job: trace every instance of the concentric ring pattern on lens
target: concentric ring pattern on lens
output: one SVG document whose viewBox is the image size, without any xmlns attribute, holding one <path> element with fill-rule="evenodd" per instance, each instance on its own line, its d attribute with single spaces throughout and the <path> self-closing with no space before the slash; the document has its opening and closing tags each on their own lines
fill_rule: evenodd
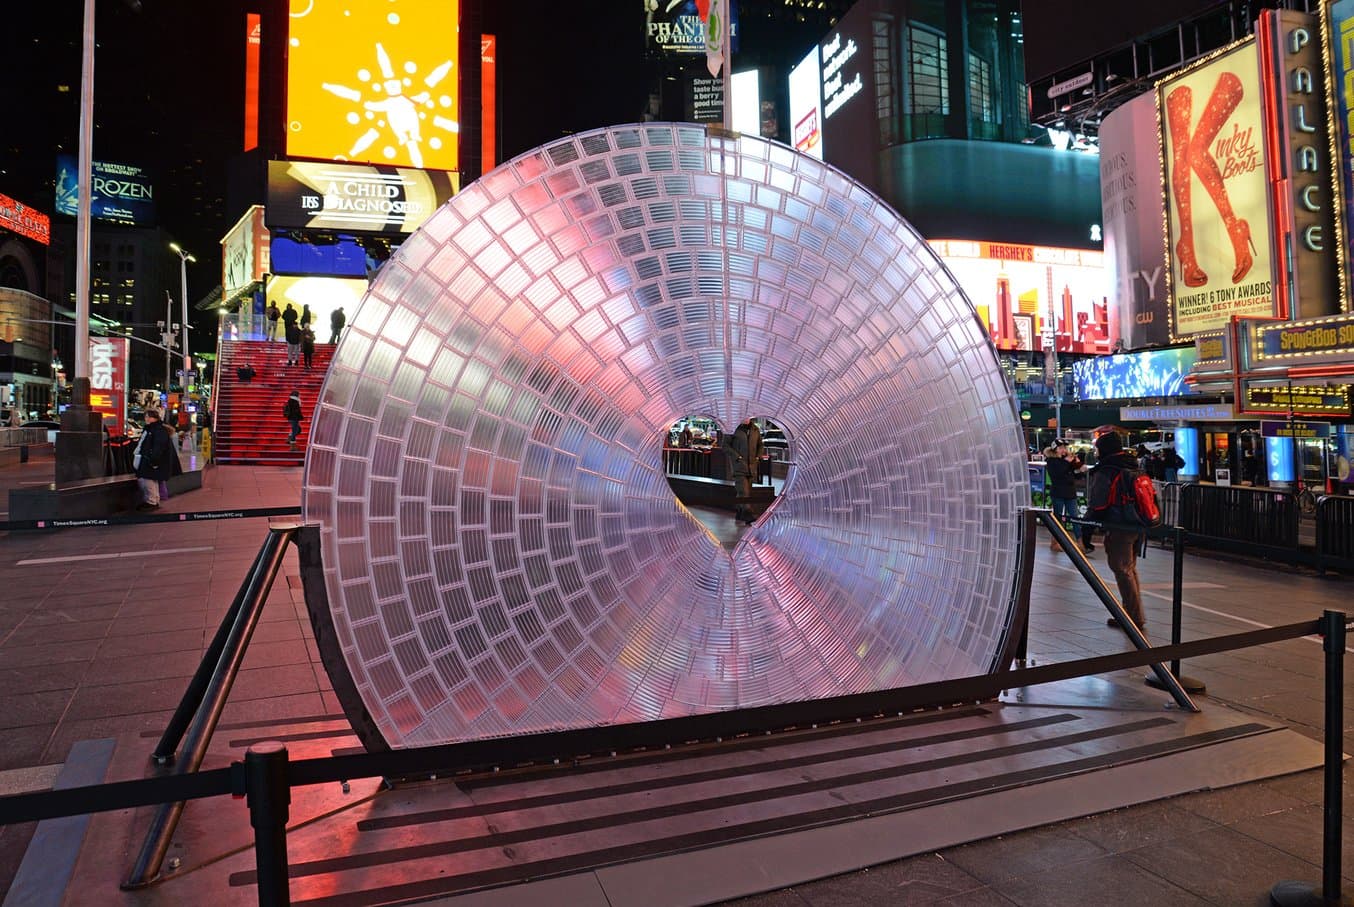
<svg viewBox="0 0 1354 907">
<path fill-rule="evenodd" d="M 304 513 L 320 526 L 331 627 L 316 636 L 341 652 L 352 686 L 387 744 L 397 747 L 639 721 L 875 690 L 988 672 L 1009 622 L 1017 556 L 1017 510 L 1029 502 L 1023 444 L 1007 384 L 974 309 L 923 241 L 892 210 L 841 173 L 784 146 L 751 137 L 721 138 L 689 124 L 644 124 L 583 133 L 520 156 L 466 188 L 411 237 L 379 273 L 339 346 L 315 412 L 304 476 Z M 771 417 L 794 439 L 795 472 L 775 506 L 728 552 L 672 497 L 660 450 L 669 424 L 687 413 L 713 416 L 728 430 L 748 416 Z"/>
</svg>

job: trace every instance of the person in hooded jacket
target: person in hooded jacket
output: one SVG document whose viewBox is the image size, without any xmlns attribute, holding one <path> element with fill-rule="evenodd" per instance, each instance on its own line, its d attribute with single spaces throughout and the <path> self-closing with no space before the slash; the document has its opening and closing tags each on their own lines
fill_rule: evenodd
<svg viewBox="0 0 1354 907">
<path fill-rule="evenodd" d="M 1069 533 L 1075 532 L 1071 522 L 1079 517 L 1076 487 L 1076 475 L 1085 468 L 1080 459 L 1070 452 L 1066 444 L 1059 440 L 1046 455 L 1045 467 L 1053 513 L 1066 527 Z M 1050 547 L 1054 552 L 1061 550 L 1056 540 L 1051 538 Z"/>
<path fill-rule="evenodd" d="M 1142 538 L 1142 531 L 1138 528 L 1107 524 L 1103 544 L 1108 565 L 1115 577 L 1124 610 L 1140 630 L 1145 630 L 1145 620 L 1138 577 L 1136 571 L 1137 549 Z M 1122 440 L 1117 432 L 1110 431 L 1099 437 L 1095 442 L 1100 461 L 1091 470 L 1087 488 L 1088 505 L 1094 507 L 1097 501 L 1108 501 L 1108 489 L 1117 474 L 1124 471 L 1138 472 L 1138 460 L 1134 452 L 1124 450 Z M 1111 617 L 1107 622 L 1112 626 L 1119 626 L 1118 620 Z"/>
<path fill-rule="evenodd" d="M 160 411 L 154 407 L 145 411 L 145 425 L 136 452 L 140 459 L 134 469 L 143 501 L 136 508 L 143 511 L 156 510 L 159 506 L 161 497 L 160 492 L 161 483 L 166 481 L 173 475 L 173 466 L 177 458 L 174 442 L 162 421 Z"/>
</svg>

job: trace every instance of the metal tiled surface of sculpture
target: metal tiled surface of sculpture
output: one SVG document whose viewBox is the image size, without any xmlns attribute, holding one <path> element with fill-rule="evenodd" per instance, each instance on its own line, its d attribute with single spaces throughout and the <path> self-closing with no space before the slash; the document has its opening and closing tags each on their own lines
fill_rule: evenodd
<svg viewBox="0 0 1354 907">
<path fill-rule="evenodd" d="M 518 157 L 475 182 L 431 218 L 384 267 L 348 325 L 316 407 L 304 477 L 304 514 L 319 525 L 334 641 L 371 718 L 392 747 L 640 721 L 891 688 L 990 671 L 1009 621 L 1017 566 L 1017 510 L 1029 501 L 1024 449 L 1010 394 L 983 326 L 954 281 L 916 233 L 867 190 L 814 159 L 754 137 L 723 138 L 684 124 L 644 124 L 577 135 Z M 729 431 L 747 416 L 771 417 L 793 437 L 796 472 L 777 504 L 728 552 L 675 500 L 665 477 L 661 446 L 669 424 L 687 413 L 712 416 Z"/>
</svg>

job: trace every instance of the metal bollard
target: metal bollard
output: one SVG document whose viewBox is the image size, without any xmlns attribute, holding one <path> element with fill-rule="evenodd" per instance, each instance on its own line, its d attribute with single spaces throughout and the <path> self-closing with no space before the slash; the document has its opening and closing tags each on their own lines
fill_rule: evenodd
<svg viewBox="0 0 1354 907">
<path fill-rule="evenodd" d="M 289 816 L 290 790 L 288 778 L 288 753 L 284 744 L 276 741 L 266 741 L 252 746 L 247 750 L 244 762 L 247 798 L 251 824 L 255 832 L 255 848 L 258 894 L 258 903 L 264 907 L 286 907 L 290 904 L 289 895 L 286 826 Z"/>
<path fill-rule="evenodd" d="M 1320 892 L 1310 883 L 1299 881 L 1285 881 L 1274 884 L 1270 894 L 1271 902 L 1278 907 L 1334 907 L 1351 903 L 1341 892 L 1342 779 L 1343 763 L 1342 741 L 1343 731 L 1343 708 L 1344 660 L 1347 632 L 1347 615 L 1342 612 L 1325 610 L 1322 617 L 1323 650 L 1325 654 L 1324 803 L 1322 884 Z"/>
</svg>

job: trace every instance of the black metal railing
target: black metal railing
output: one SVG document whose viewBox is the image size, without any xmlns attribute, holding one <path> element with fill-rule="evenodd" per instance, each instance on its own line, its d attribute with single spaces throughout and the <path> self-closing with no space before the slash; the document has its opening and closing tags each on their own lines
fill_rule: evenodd
<svg viewBox="0 0 1354 907">
<path fill-rule="evenodd" d="M 1316 548 L 1320 566 L 1354 568 L 1354 497 L 1342 496 L 1323 496 L 1318 498 L 1316 514 Z"/>
<path fill-rule="evenodd" d="M 1177 524 L 1198 539 L 1226 540 L 1244 543 L 1259 549 L 1256 553 L 1264 554 L 1266 549 L 1282 552 L 1293 552 L 1299 546 L 1299 510 L 1296 497 L 1284 492 L 1244 487 L 1188 484 L 1180 488 Z"/>
</svg>

